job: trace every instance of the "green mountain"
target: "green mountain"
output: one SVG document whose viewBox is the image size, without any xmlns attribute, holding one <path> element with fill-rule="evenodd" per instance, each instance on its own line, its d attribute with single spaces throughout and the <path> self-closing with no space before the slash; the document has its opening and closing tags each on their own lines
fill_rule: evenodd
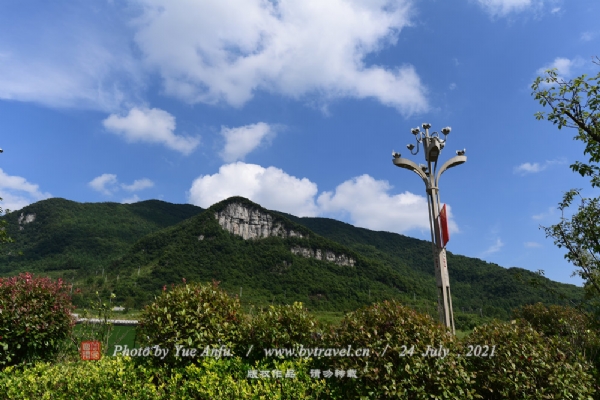
<svg viewBox="0 0 600 400">
<path fill-rule="evenodd" d="M 420 296 L 428 294 L 429 290 L 422 291 L 424 281 L 407 269 L 405 275 L 378 260 L 369 259 L 348 247 L 316 234 L 308 229 L 241 197 L 234 197 L 213 205 L 203 213 L 176 225 L 149 235 L 138 241 L 120 261 L 114 264 L 112 271 L 120 276 L 119 293 L 127 297 L 138 298 L 145 293 L 148 299 L 161 287 L 184 280 L 220 281 L 225 289 L 235 293 L 242 292 L 243 300 L 257 303 L 302 301 L 313 309 L 334 310 L 349 310 L 370 302 L 398 296 L 416 290 Z"/>
<path fill-rule="evenodd" d="M 187 204 L 173 204 L 157 200 L 144 201 L 133 204 L 105 203 L 79 203 L 59 198 L 52 198 L 35 203 L 1 218 L 8 220 L 8 232 L 15 242 L 5 245 L 0 256 L 0 274 L 4 275 L 27 271 L 41 273 L 49 273 L 53 276 L 83 277 L 88 275 L 93 271 L 104 268 L 127 252 L 136 241 L 148 234 L 178 223 L 203 211 L 200 207 Z"/>
<path fill-rule="evenodd" d="M 496 316 L 502 318 L 508 316 L 507 311 L 524 304 L 532 304 L 539 301 L 549 304 L 568 304 L 579 303 L 583 297 L 583 289 L 574 285 L 556 282 L 527 270 L 515 267 L 507 268 L 475 258 L 467 257 L 447 252 L 447 256 L 454 310 L 479 310 L 482 314 Z M 431 242 L 417 239 L 393 233 L 359 228 L 336 220 L 324 218 L 297 217 L 289 214 L 278 213 L 300 224 L 325 237 L 347 246 L 366 257 L 377 259 L 400 271 L 407 269 L 427 277 L 427 287 L 435 288 L 435 274 L 432 255 Z M 541 284 L 536 288 L 532 287 L 529 283 L 533 280 Z"/>
<path fill-rule="evenodd" d="M 254 304 L 304 302 L 312 309 L 331 310 L 349 310 L 374 301 L 395 298 L 416 305 L 435 315 L 436 300 L 435 281 L 430 243 L 392 233 L 371 231 L 326 218 L 302 218 L 267 210 L 245 198 L 234 197 L 213 205 L 205 212 L 176 225 L 143 237 L 111 270 L 121 277 L 118 293 L 134 299 L 152 295 L 165 285 L 188 280 L 217 281 L 232 294 L 241 293 L 243 302 Z M 547 303 L 565 303 L 567 299 L 578 302 L 582 297 L 582 289 L 573 285 L 565 285 L 542 278 L 551 291 L 541 287 L 535 288 L 515 278 L 518 273 L 528 280 L 536 275 L 528 271 L 516 268 L 507 269 L 475 259 L 448 253 L 455 310 L 477 312 L 484 315 L 508 318 L 511 308 L 540 301 Z M 354 261 L 352 265 L 335 263 L 340 258 Z M 271 234 L 275 226 L 279 226 L 277 234 Z M 325 253 L 332 255 L 330 261 L 326 261 Z M 320 250 L 320 260 L 315 257 Z"/>
<path fill-rule="evenodd" d="M 74 301 L 82 301 L 86 294 L 100 292 L 103 297 L 115 292 L 118 303 L 136 308 L 150 301 L 167 285 L 190 281 L 217 281 L 232 294 L 241 295 L 242 304 L 290 303 L 299 300 L 316 310 L 349 310 L 379 300 L 396 298 L 431 314 L 436 314 L 435 278 L 430 243 L 394 233 L 372 231 L 327 218 L 302 218 L 266 209 L 242 197 L 234 197 L 215 204 L 206 210 L 190 205 L 179 205 L 153 200 L 127 205 L 112 203 L 78 203 L 62 199 L 44 200 L 7 215 L 9 231 L 15 242 L 4 247 L 0 256 L 0 273 L 7 275 L 27 270 L 62 277 L 83 289 L 83 295 L 74 296 Z M 462 311 L 507 319 L 512 308 L 541 301 L 550 304 L 564 304 L 570 301 L 579 302 L 583 296 L 582 288 L 539 278 L 545 287 L 533 287 L 516 278 L 520 274 L 526 281 L 537 275 L 519 268 L 506 269 L 477 259 L 447 253 L 455 314 L 459 318 Z"/>
</svg>

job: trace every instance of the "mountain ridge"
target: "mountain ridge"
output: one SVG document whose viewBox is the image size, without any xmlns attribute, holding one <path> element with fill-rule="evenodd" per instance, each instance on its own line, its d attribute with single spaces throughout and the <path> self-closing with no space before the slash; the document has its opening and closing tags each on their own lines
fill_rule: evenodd
<svg viewBox="0 0 600 400">
<path fill-rule="evenodd" d="M 0 272 L 6 274 L 28 270 L 68 279 L 76 285 L 107 295 L 114 291 L 119 302 L 138 307 L 153 298 L 164 286 L 187 280 L 221 280 L 223 287 L 232 293 L 243 292 L 243 302 L 258 304 L 302 301 L 316 309 L 347 310 L 378 300 L 393 298 L 419 305 L 435 312 L 435 282 L 430 242 L 392 233 L 373 231 L 328 218 L 299 217 L 265 208 L 242 197 L 233 197 L 217 203 L 205 210 L 199 207 L 152 200 L 126 205 L 114 203 L 78 203 L 63 199 L 44 200 L 2 217 L 9 221 L 9 234 L 15 238 L 15 243 L 7 245 L 0 258 Z M 532 272 L 516 268 L 505 268 L 479 260 L 447 252 L 455 310 L 476 310 L 487 315 L 507 318 L 511 308 L 539 301 L 563 305 L 566 301 L 547 291 L 533 288 L 515 278 L 519 274 L 529 279 L 537 276 Z M 539 278 L 548 286 L 576 303 L 582 298 L 583 288 Z M 228 216 L 229 228 L 219 225 L 219 213 L 235 203 L 247 206 L 248 212 Z M 284 231 L 297 233 L 283 237 L 263 233 Z M 340 254 L 346 257 L 345 265 L 335 262 Z M 33 214 L 33 220 L 25 224 L 26 216 Z M 19 251 L 25 252 L 23 257 L 13 256 Z"/>
<path fill-rule="evenodd" d="M 170 226 L 202 211 L 202 208 L 187 204 L 174 204 L 158 200 L 148 200 L 132 204 L 123 204 L 110 202 L 94 203 L 81 203 L 61 198 L 50 198 L 29 205 L 1 217 L 8 222 L 8 233 L 16 242 L 4 245 L 7 251 L 0 254 L 0 274 L 12 273 L 27 270 L 34 272 L 46 272 L 56 270 L 86 269 L 101 268 L 106 258 L 113 259 L 119 256 L 138 239 L 151 232 Z M 32 221 L 24 224 L 28 216 L 34 216 Z M 23 252 L 23 256 L 17 257 L 18 252 Z"/>
<path fill-rule="evenodd" d="M 219 223 L 219 213 L 232 204 L 240 204 L 240 198 L 232 198 L 213 205 L 204 212 L 177 225 L 144 237 L 114 266 L 124 285 L 132 280 L 137 281 L 135 286 L 147 292 L 167 284 L 187 279 L 221 281 L 226 288 L 245 286 L 258 302 L 274 295 L 293 298 L 309 303 L 315 308 L 349 308 L 351 303 L 361 304 L 367 301 L 347 301 L 345 296 L 350 293 L 353 297 L 360 296 L 355 289 L 360 287 L 361 280 L 370 282 L 377 293 L 385 292 L 387 296 L 411 284 L 410 279 L 404 278 L 389 268 L 371 260 L 366 260 L 359 254 L 339 244 L 311 232 L 306 228 L 244 199 L 241 203 L 249 209 L 259 210 L 264 214 L 269 214 L 289 231 L 301 232 L 303 235 L 273 235 L 265 237 L 244 239 L 241 235 L 224 229 Z M 312 251 L 312 256 L 293 251 L 296 247 Z M 337 256 L 331 259 L 315 256 L 319 251 L 324 255 L 331 254 Z M 354 259 L 353 264 L 340 262 L 340 259 Z M 130 289 L 129 294 L 134 298 L 140 294 Z M 326 299 L 331 303 L 327 305 L 316 299 Z M 320 280 L 313 279 L 322 276 Z"/>
</svg>

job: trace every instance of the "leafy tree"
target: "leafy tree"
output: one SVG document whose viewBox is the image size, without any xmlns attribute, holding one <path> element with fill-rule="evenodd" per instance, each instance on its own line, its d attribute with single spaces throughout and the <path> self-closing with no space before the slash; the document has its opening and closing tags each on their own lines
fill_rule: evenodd
<svg viewBox="0 0 600 400">
<path fill-rule="evenodd" d="M 546 119 L 554 123 L 559 129 L 563 127 L 576 128 L 578 132 L 574 139 L 585 143 L 584 155 L 589 155 L 589 163 L 575 162 L 570 168 L 581 175 L 590 177 L 592 187 L 600 187 L 600 115 L 600 97 L 598 92 L 600 85 L 600 73 L 593 77 L 582 76 L 567 81 L 558 76 L 557 69 L 546 71 L 545 76 L 537 78 L 532 86 L 534 97 L 544 107 L 548 106 L 552 110 L 548 113 L 541 112 L 535 113 L 537 120 Z M 586 282 L 586 291 L 589 297 L 600 297 L 600 198 L 585 198 L 580 195 L 581 189 L 570 189 L 564 196 L 558 208 L 562 213 L 561 222 L 549 227 L 543 227 L 547 237 L 552 237 L 558 247 L 567 249 L 566 259 L 580 269 L 574 273 L 581 276 Z M 565 218 L 564 213 L 573 203 L 577 196 L 580 200 L 580 205 L 570 219 Z M 596 57 L 594 63 L 600 66 L 600 58 Z"/>
<path fill-rule="evenodd" d="M 586 295 L 588 300 L 600 296 L 600 223 L 600 198 L 585 198 L 580 195 L 579 190 L 572 189 L 564 195 L 563 201 L 559 203 L 559 209 L 563 213 L 560 223 L 544 228 L 547 237 L 554 237 L 554 243 L 560 248 L 564 247 L 568 250 L 564 257 L 581 270 L 574 272 L 585 280 Z M 571 204 L 576 196 L 580 197 L 581 202 L 576 213 L 572 215 L 570 220 L 564 217 L 564 212 Z"/>
<path fill-rule="evenodd" d="M 542 106 L 552 108 L 550 113 L 538 112 L 535 115 L 538 120 L 545 118 L 557 125 L 559 129 L 566 127 L 578 129 L 578 134 L 574 139 L 584 142 L 586 147 L 583 153 L 589 155 L 589 164 L 585 164 L 578 161 L 571 165 L 572 170 L 579 173 L 583 176 L 591 176 L 592 187 L 600 187 L 600 166 L 592 164 L 600 162 L 600 99 L 598 91 L 600 86 L 600 71 L 596 76 L 588 78 L 585 74 L 572 80 L 566 81 L 559 76 L 556 69 L 546 70 L 545 76 L 536 78 L 532 86 L 533 94 Z M 594 63 L 600 66 L 600 58 L 596 57 Z"/>
<path fill-rule="evenodd" d="M 1 220 L 0 223 L 0 244 L 5 243 L 9 243 L 13 242 L 13 239 L 9 237 L 6 228 L 8 224 L 6 220 Z M 0 206 L 0 214 L 2 214 L 3 210 Z M 6 213 L 10 213 L 10 210 L 6 209 Z M 1 202 L 2 198 L 0 198 Z"/>
</svg>

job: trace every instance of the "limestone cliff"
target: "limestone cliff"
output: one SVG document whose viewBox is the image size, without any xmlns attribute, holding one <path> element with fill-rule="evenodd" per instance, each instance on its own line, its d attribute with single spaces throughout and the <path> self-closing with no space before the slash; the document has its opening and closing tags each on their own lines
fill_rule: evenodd
<svg viewBox="0 0 600 400">
<path fill-rule="evenodd" d="M 19 230 L 23 230 L 24 228 L 23 224 L 24 225 L 32 222 L 35 221 L 36 215 L 37 214 L 30 214 L 24 215 L 24 213 L 20 213 L 22 214 L 18 217 L 18 220 Z"/>
<path fill-rule="evenodd" d="M 236 203 L 230 203 L 221 211 L 215 213 L 215 217 L 222 228 L 245 239 L 259 239 L 274 236 L 283 238 L 292 237 L 297 237 L 302 238 L 304 237 L 301 233 L 286 229 L 281 223 L 275 222 L 273 216 L 256 209 L 252 209 L 244 205 Z"/>
<path fill-rule="evenodd" d="M 291 252 L 294 254 L 309 258 L 314 258 L 318 260 L 323 260 L 333 262 L 339 265 L 344 266 L 355 266 L 355 260 L 343 254 L 337 255 L 331 251 L 323 251 L 320 249 L 313 250 L 309 248 L 304 248 L 297 246 L 291 248 Z"/>
<path fill-rule="evenodd" d="M 294 237 L 308 239 L 308 235 L 293 230 L 286 227 L 272 215 L 268 213 L 241 203 L 234 202 L 228 204 L 222 209 L 214 214 L 215 218 L 223 229 L 233 234 L 240 236 L 245 240 L 266 238 L 272 236 L 284 238 Z M 294 246 L 290 250 L 293 254 L 309 258 L 314 258 L 318 260 L 330 261 L 343 266 L 354 266 L 356 262 L 354 259 L 344 254 L 336 254 L 329 250 L 313 249 L 298 246 Z M 205 238 L 202 235 L 198 237 L 199 242 Z"/>
</svg>

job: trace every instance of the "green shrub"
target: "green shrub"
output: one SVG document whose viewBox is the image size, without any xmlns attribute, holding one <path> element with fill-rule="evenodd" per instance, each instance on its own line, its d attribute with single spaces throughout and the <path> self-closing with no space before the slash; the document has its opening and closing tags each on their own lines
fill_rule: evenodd
<svg viewBox="0 0 600 400">
<path fill-rule="evenodd" d="M 473 330 L 476 326 L 480 325 L 479 317 L 475 315 L 471 314 L 454 314 L 455 326 L 457 330 L 466 331 Z"/>
<path fill-rule="evenodd" d="M 147 306 L 141 313 L 137 330 L 137 341 L 141 347 L 158 345 L 169 350 L 169 356 L 165 360 L 172 365 L 180 365 L 190 358 L 174 358 L 177 345 L 189 349 L 203 349 L 207 346 L 211 347 L 219 347 L 224 346 L 232 350 L 240 341 L 240 328 L 241 320 L 239 299 L 229 297 L 227 293 L 219 288 L 217 282 L 212 284 L 187 284 L 176 286 L 169 290 L 165 286 L 163 292 L 152 304 Z"/>
<path fill-rule="evenodd" d="M 455 326 L 456 330 L 465 331 L 469 331 L 473 330 L 477 326 L 484 325 L 490 323 L 496 319 L 489 316 L 480 316 L 479 314 L 456 312 L 454 315 Z M 509 318 L 505 318 L 505 320 Z"/>
<path fill-rule="evenodd" d="M 0 373 L 0 398 L 16 400 L 43 399 L 63 400 L 80 399 L 93 400 L 166 399 L 200 399 L 204 400 L 225 399 L 237 400 L 254 399 L 334 399 L 323 394 L 327 391 L 324 380 L 311 379 L 304 360 L 285 360 L 268 367 L 269 371 L 277 370 L 284 374 L 289 370 L 296 372 L 296 378 L 268 378 L 248 379 L 249 366 L 238 357 L 226 359 L 203 358 L 196 364 L 189 364 L 185 367 L 174 368 L 169 371 L 151 366 L 147 363 L 134 363 L 130 357 L 105 357 L 98 361 L 83 361 L 53 365 L 48 363 L 39 363 L 24 369 L 14 369 L 10 367 Z M 251 369 L 260 370 L 267 368 L 261 364 L 257 364 Z"/>
<path fill-rule="evenodd" d="M 230 359 L 203 359 L 199 365 L 189 365 L 178 374 L 172 374 L 168 387 L 173 398 L 182 399 L 230 399 L 234 400 L 241 399 L 335 399 L 328 394 L 325 380 L 311 378 L 307 361 L 302 359 L 273 361 L 266 364 L 262 363 L 256 363 L 251 367 L 237 357 Z M 268 378 L 248 378 L 248 370 L 261 371 L 267 371 L 272 375 Z M 286 378 L 287 371 L 293 371 L 296 376 L 292 378 Z M 282 377 L 278 378 L 272 376 L 274 371 L 279 371 Z"/>
<path fill-rule="evenodd" d="M 74 323 L 71 313 L 73 309 L 67 289 L 61 280 L 54 281 L 46 277 L 34 277 L 29 273 L 25 273 L 18 276 L 9 278 L 0 278 L 0 365 L 10 365 L 40 359 L 49 359 L 54 356 L 61 342 L 71 334 Z"/>
<path fill-rule="evenodd" d="M 299 302 L 295 302 L 293 305 L 271 306 L 248 319 L 244 327 L 243 337 L 239 351 L 248 351 L 252 345 L 252 350 L 248 355 L 248 363 L 264 358 L 264 348 L 295 348 L 299 346 L 308 347 L 316 346 L 322 343 L 321 339 L 323 335 L 322 329 L 316 318 Z"/>
<path fill-rule="evenodd" d="M 348 314 L 338 329 L 328 335 L 331 347 L 346 348 L 350 345 L 355 349 L 359 347 L 371 349 L 368 357 L 356 357 L 320 358 L 321 369 L 341 370 L 356 369 L 358 377 L 353 381 L 340 379 L 331 381 L 335 392 L 342 398 L 391 398 L 414 399 L 449 398 L 473 399 L 473 376 L 466 371 L 466 359 L 457 356 L 454 350 L 456 346 L 455 337 L 449 334 L 445 328 L 434 321 L 430 316 L 417 313 L 413 310 L 394 301 L 385 301 Z M 449 350 L 444 358 L 423 356 L 428 346 L 438 349 L 440 345 Z"/>
<path fill-rule="evenodd" d="M 536 303 L 538 304 L 523 306 L 512 311 L 514 317 L 530 324 L 537 331 L 546 336 L 564 338 L 570 345 L 571 352 L 583 354 L 587 359 L 599 366 L 600 362 L 598 359 L 600 347 L 600 339 L 597 330 L 594 326 L 594 321 L 588 314 L 571 307 L 552 305 L 548 307 L 541 303 Z"/>
<path fill-rule="evenodd" d="M 476 374 L 476 386 L 478 394 L 489 400 L 502 399 L 587 399 L 594 391 L 591 364 L 579 357 L 569 358 L 565 352 L 569 345 L 559 337 L 548 338 L 535 331 L 531 326 L 517 323 L 495 322 L 475 329 L 465 344 L 465 348 L 470 344 L 474 346 L 495 346 L 494 357 L 469 357 L 469 370 Z"/>
<path fill-rule="evenodd" d="M 53 364 L 41 362 L 27 368 L 18 368 L 10 367 L 0 373 L 0 398 L 17 400 L 38 399 L 66 400 L 71 399 L 117 399 L 121 400 L 134 399 L 143 399 L 152 400 L 166 397 L 161 396 L 165 393 L 164 387 L 160 387 L 161 379 L 159 372 L 141 365 L 135 365 L 131 359 L 120 357 L 104 357 L 98 361 L 81 361 L 70 363 Z"/>
</svg>

